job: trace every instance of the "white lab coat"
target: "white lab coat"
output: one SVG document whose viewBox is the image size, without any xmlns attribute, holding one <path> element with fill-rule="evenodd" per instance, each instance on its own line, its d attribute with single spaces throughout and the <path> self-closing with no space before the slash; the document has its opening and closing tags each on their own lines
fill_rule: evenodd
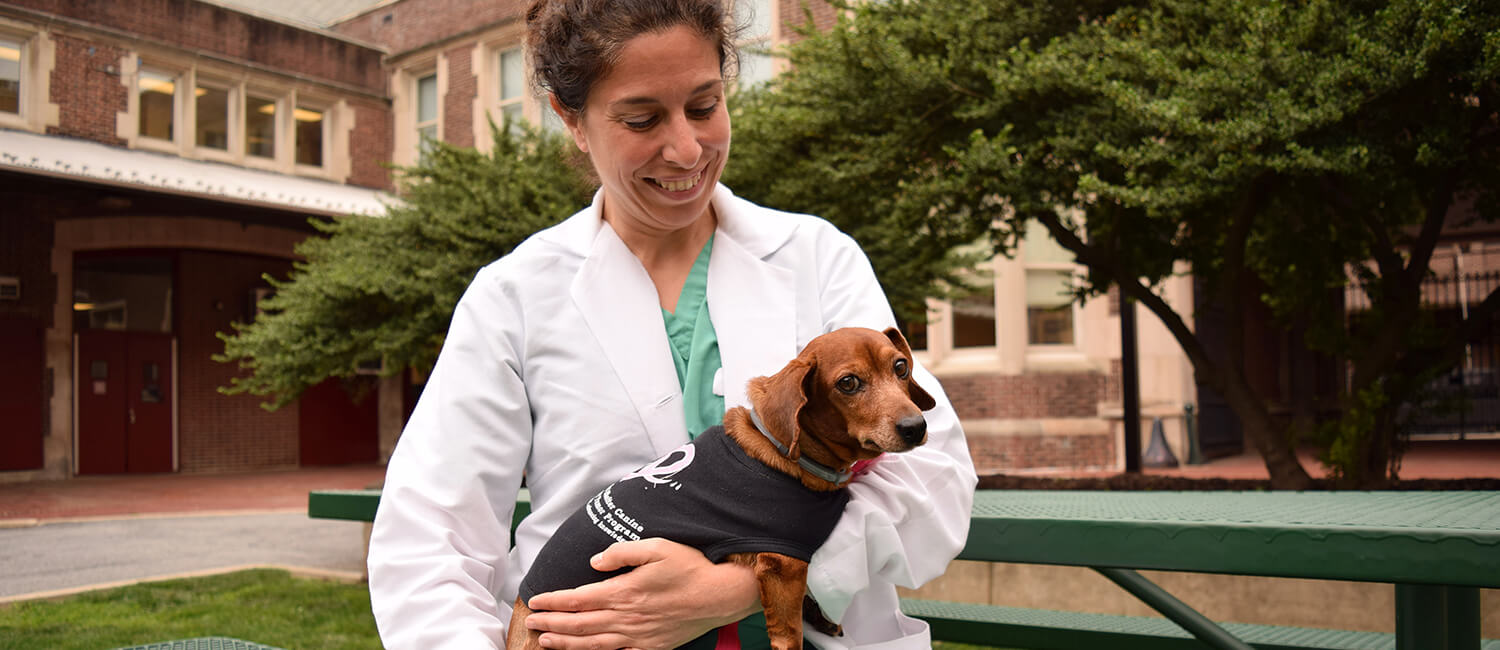
<svg viewBox="0 0 1500 650">
<path fill-rule="evenodd" d="M 592 206 L 533 237 L 478 273 L 457 307 L 438 362 L 391 458 L 370 544 L 369 575 L 374 612 L 383 641 L 391 649 L 486 648 L 502 646 L 520 579 L 546 539 L 568 514 L 609 483 L 687 441 L 682 399 L 654 286 L 637 259 L 602 219 L 597 195 Z M 976 477 L 957 417 L 935 378 L 919 367 L 914 377 L 938 402 L 927 414 L 930 441 L 913 452 L 886 456 L 852 484 L 850 504 L 830 538 L 810 561 L 809 589 L 831 619 L 842 622 L 846 636 L 835 639 L 808 632 L 820 647 L 926 648 L 931 644 L 925 623 L 899 615 L 894 585 L 915 586 L 940 575 L 965 542 Z M 708 305 L 720 344 L 723 369 L 715 383 L 729 406 L 746 405 L 746 381 L 776 372 L 813 337 L 847 325 L 883 329 L 895 321 L 868 261 L 853 240 L 821 219 L 775 211 L 746 202 L 719 185 L 712 200 L 719 220 L 708 275 Z M 524 469 L 534 508 L 509 545 L 509 528 Z"/>
</svg>

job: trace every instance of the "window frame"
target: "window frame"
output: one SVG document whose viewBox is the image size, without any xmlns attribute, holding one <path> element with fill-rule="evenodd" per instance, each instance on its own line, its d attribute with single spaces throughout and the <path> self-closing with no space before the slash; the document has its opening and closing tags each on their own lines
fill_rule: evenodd
<svg viewBox="0 0 1500 650">
<path fill-rule="evenodd" d="M 134 54 L 135 68 L 131 75 L 131 93 L 129 100 L 130 115 L 129 120 L 133 136 L 130 140 L 133 147 L 165 153 L 180 154 L 189 140 L 185 134 L 186 114 L 183 87 L 189 85 L 196 87 L 192 82 L 190 70 Z M 149 72 L 169 75 L 173 82 L 172 105 L 172 137 L 164 139 L 144 134 L 140 129 L 144 111 L 141 105 L 143 76 Z"/>
<path fill-rule="evenodd" d="M 294 167 L 300 172 L 308 174 L 321 175 L 329 170 L 331 161 L 330 155 L 333 150 L 334 127 L 337 111 L 337 103 L 323 99 L 315 95 L 298 92 L 294 92 L 289 102 L 290 139 L 291 156 Z M 318 111 L 321 115 L 320 126 L 320 162 L 316 165 L 305 164 L 298 160 L 299 148 L 301 146 L 297 115 L 300 110 Z"/>
<path fill-rule="evenodd" d="M 764 1 L 768 16 L 767 33 L 752 36 L 738 40 L 735 44 L 740 53 L 740 68 L 735 71 L 735 84 L 738 89 L 745 89 L 768 82 L 778 76 L 783 66 L 780 59 L 770 52 L 781 39 L 780 3 L 776 0 L 733 0 L 732 5 L 733 18 L 738 22 L 744 16 L 739 12 L 742 6 Z M 743 85 L 743 65 L 748 53 L 763 57 L 770 70 L 761 81 L 751 86 Z"/>
<path fill-rule="evenodd" d="M 412 75 L 411 92 L 411 112 L 417 159 L 420 160 L 425 151 L 424 146 L 424 129 L 432 128 L 432 140 L 443 140 L 442 125 L 443 103 L 441 79 L 437 70 L 431 71 Z M 422 82 L 432 78 L 433 90 L 433 116 L 428 120 L 421 119 Z"/>
<path fill-rule="evenodd" d="M 503 119 L 506 109 L 512 106 L 520 106 L 520 117 L 534 125 L 538 124 L 540 115 L 531 104 L 537 103 L 528 87 L 529 83 L 525 72 L 526 50 L 521 44 L 509 46 L 495 47 L 493 53 L 495 86 L 493 94 L 493 108 L 492 119 L 497 118 Z M 521 58 L 521 75 L 519 92 L 516 96 L 508 98 L 504 96 L 506 76 L 504 61 L 506 54 L 514 53 Z"/>
<path fill-rule="evenodd" d="M 238 158 L 235 154 L 243 149 L 243 134 L 244 108 L 242 98 L 242 85 L 210 75 L 199 74 L 195 70 L 193 82 L 193 100 L 190 112 L 192 131 L 190 146 L 196 157 L 223 162 L 237 162 Z M 199 89 L 204 87 L 222 90 L 226 93 L 226 148 L 220 149 L 200 145 L 198 141 L 199 129 L 198 109 L 197 102 Z"/>
<path fill-rule="evenodd" d="M 1025 331 L 1024 338 L 1028 364 L 1033 357 L 1077 356 L 1082 338 L 1081 326 L 1083 317 L 1081 302 L 1075 299 L 1068 303 L 1072 336 L 1072 343 L 1035 343 L 1030 340 L 1030 297 L 1027 288 L 1022 290 L 1022 324 Z M 1065 272 L 1075 285 L 1082 277 L 1083 269 L 1076 261 L 1034 261 L 1029 258 L 1024 238 L 1018 247 L 1017 260 L 1021 263 L 1022 287 L 1029 287 L 1030 276 L 1034 272 Z M 1038 224 L 1030 224 L 1029 228 L 1040 228 L 1045 234 L 1045 227 Z M 1047 237 L 1052 238 L 1048 232 Z"/>
<path fill-rule="evenodd" d="M 31 98 L 31 80 L 28 72 L 33 63 L 34 55 L 31 51 L 34 36 L 16 33 L 6 30 L 0 30 L 0 39 L 15 42 L 18 50 L 17 65 L 17 109 L 16 113 L 0 112 L 0 125 L 22 125 L 26 123 L 29 117 L 28 104 Z"/>
<path fill-rule="evenodd" d="M 292 159 L 287 140 L 288 93 L 284 91 L 278 92 L 259 85 L 244 84 L 242 88 L 240 107 L 242 115 L 239 125 L 241 132 L 241 149 L 237 152 L 244 166 L 280 171 L 284 171 Z M 270 157 L 250 153 L 250 103 L 254 99 L 269 101 L 276 108 L 272 120 L 273 149 Z"/>
</svg>

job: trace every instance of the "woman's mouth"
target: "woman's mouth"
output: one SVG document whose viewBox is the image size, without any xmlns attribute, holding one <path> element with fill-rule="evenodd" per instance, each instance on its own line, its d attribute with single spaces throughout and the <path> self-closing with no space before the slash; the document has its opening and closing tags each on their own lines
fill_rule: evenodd
<svg viewBox="0 0 1500 650">
<path fill-rule="evenodd" d="M 690 190 L 696 187 L 701 182 L 704 172 L 700 172 L 687 179 L 669 181 L 648 177 L 646 180 L 670 192 L 682 192 Z"/>
</svg>

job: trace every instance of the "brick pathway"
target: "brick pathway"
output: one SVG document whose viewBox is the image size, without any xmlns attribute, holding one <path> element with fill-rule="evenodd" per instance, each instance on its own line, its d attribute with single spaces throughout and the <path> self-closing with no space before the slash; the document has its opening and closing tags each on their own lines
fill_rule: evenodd
<svg viewBox="0 0 1500 650">
<path fill-rule="evenodd" d="M 113 517 L 173 513 L 204 513 L 222 511 L 306 511 L 308 492 L 313 489 L 352 489 L 368 487 L 384 478 L 384 467 L 370 465 L 224 474 L 180 474 L 88 476 L 66 480 L 19 483 L 0 483 L 0 522 L 95 517 Z"/>
</svg>

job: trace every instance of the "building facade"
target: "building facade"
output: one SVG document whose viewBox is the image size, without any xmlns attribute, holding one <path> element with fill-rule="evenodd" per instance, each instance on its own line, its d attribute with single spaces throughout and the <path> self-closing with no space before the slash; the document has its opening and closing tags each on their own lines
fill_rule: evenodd
<svg viewBox="0 0 1500 650">
<path fill-rule="evenodd" d="M 0 388 L 0 482 L 123 472 L 209 472 L 384 461 L 393 447 L 413 393 L 405 375 L 326 382 L 283 410 L 264 411 L 257 397 L 219 393 L 240 369 L 213 361 L 233 323 L 249 321 L 270 287 L 263 276 L 287 277 L 297 259 L 295 244 L 314 234 L 308 219 L 380 214 L 392 188 L 387 164 L 414 164 L 426 137 L 486 149 L 490 121 L 525 119 L 552 129 L 562 125 L 527 82 L 524 62 L 524 0 L 339 0 L 311 3 L 288 0 L 162 0 L 112 1 L 0 0 Z M 1123 467 L 1119 302 L 1106 297 L 1075 304 L 1065 290 L 1080 268 L 1037 228 L 1013 258 L 997 258 L 974 273 L 985 291 L 961 300 L 930 302 L 930 322 L 909 333 L 924 361 L 940 378 L 964 422 L 980 472 Z M 1201 399 L 1189 364 L 1164 327 L 1142 309 L 1138 341 L 1144 432 L 1158 416 L 1175 453 L 1185 457 L 1190 409 Z M 759 83 L 785 66 L 770 51 L 796 38 L 795 27 L 810 17 L 819 28 L 831 28 L 838 14 L 821 0 L 734 0 L 744 30 L 741 84 Z M 1194 284 L 1185 272 L 1164 289 L 1181 314 L 1194 314 Z M 1280 391 L 1274 367 L 1265 388 Z"/>
</svg>

